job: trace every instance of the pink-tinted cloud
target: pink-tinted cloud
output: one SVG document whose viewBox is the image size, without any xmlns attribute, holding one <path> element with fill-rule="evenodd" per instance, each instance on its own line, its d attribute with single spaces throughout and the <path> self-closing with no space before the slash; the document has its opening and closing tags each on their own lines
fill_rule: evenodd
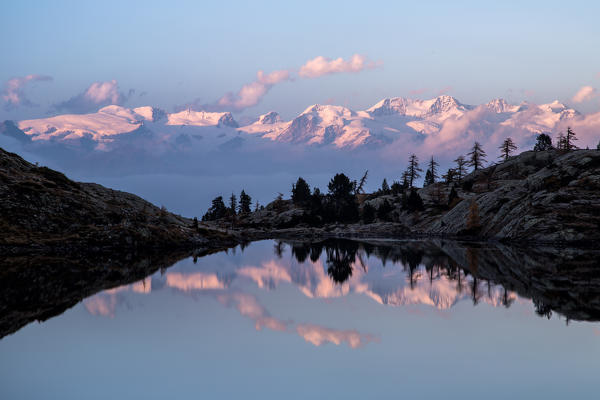
<svg viewBox="0 0 600 400">
<path fill-rule="evenodd" d="M 185 292 L 189 292 L 195 290 L 207 290 L 224 289 L 226 286 L 224 282 L 220 281 L 217 275 L 213 273 L 207 273 L 199 272 L 186 274 L 175 272 L 170 272 L 166 274 L 166 282 L 167 286 L 175 288 Z"/>
<path fill-rule="evenodd" d="M 421 89 L 416 89 L 409 91 L 409 95 L 412 96 L 419 96 L 425 93 L 428 89 L 424 88 L 419 88 Z"/>
<path fill-rule="evenodd" d="M 327 343 L 332 343 L 339 345 L 342 343 L 347 343 L 349 347 L 355 349 L 364 345 L 370 342 L 379 342 L 379 339 L 373 335 L 369 334 L 362 334 L 355 330 L 339 330 L 331 329 L 317 325 L 309 324 L 298 324 L 296 328 L 297 333 L 308 342 L 316 346 L 320 346 Z"/>
<path fill-rule="evenodd" d="M 321 56 L 316 57 L 306 62 L 299 70 L 299 76 L 305 78 L 315 78 L 330 74 L 341 73 L 354 73 L 362 71 L 366 69 L 372 69 L 382 64 L 370 61 L 363 55 L 356 54 L 346 61 L 342 58 L 332 59 Z"/>
<path fill-rule="evenodd" d="M 229 93 L 218 100 L 216 104 L 217 108 L 225 110 L 238 111 L 257 105 L 272 87 L 277 84 L 285 81 L 290 80 L 290 73 L 286 70 L 280 70 L 265 74 L 263 71 L 259 70 L 255 81 L 245 85 L 235 94 Z"/>
<path fill-rule="evenodd" d="M 277 331 L 286 331 L 290 321 L 282 321 L 272 317 L 262 305 L 260 305 L 255 297 L 251 295 L 243 293 L 233 293 L 229 294 L 225 293 L 216 297 L 223 304 L 227 306 L 234 305 L 241 315 L 248 317 L 254 321 L 256 330 L 260 330 L 264 327 Z"/>
<path fill-rule="evenodd" d="M 26 76 L 13 78 L 7 81 L 2 92 L 2 98 L 6 103 L 5 108 L 10 109 L 19 106 L 36 106 L 27 97 L 24 91 L 24 87 L 30 82 L 43 81 L 53 81 L 52 77 L 44 75 L 32 74 Z"/>
<path fill-rule="evenodd" d="M 136 92 L 132 89 L 126 94 L 119 91 L 118 81 L 114 80 L 102 82 L 94 82 L 83 92 L 70 98 L 70 99 L 54 105 L 54 109 L 58 111 L 64 111 L 76 113 L 84 113 L 97 110 L 102 107 L 109 105 L 122 105 Z"/>
<path fill-rule="evenodd" d="M 582 86 L 578 91 L 573 97 L 572 100 L 575 103 L 580 103 L 588 101 L 592 99 L 598 95 L 598 93 L 596 89 L 590 86 Z"/>
<path fill-rule="evenodd" d="M 453 87 L 451 86 L 446 86 L 439 90 L 438 95 L 439 96 L 446 94 L 453 90 Z"/>
</svg>

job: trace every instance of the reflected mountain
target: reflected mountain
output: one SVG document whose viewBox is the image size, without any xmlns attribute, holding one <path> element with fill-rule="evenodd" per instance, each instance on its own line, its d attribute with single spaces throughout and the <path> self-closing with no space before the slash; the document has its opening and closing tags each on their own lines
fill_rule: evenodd
<svg viewBox="0 0 600 400">
<path fill-rule="evenodd" d="M 531 299 L 536 313 L 549 318 L 555 313 L 569 320 L 600 321 L 600 252 L 591 250 L 544 248 L 529 249 L 511 247 L 500 244 L 478 244 L 436 240 L 419 241 L 349 240 L 329 239 L 316 242 L 278 241 L 273 244 L 274 252 L 260 254 L 259 260 L 247 261 L 245 254 L 214 254 L 220 262 L 203 262 L 202 255 L 196 255 L 185 267 L 167 268 L 190 254 L 178 254 L 131 258 L 122 260 L 73 260 L 38 258 L 7 258 L 0 261 L 0 337 L 14 332 L 34 320 L 42 321 L 61 313 L 83 300 L 86 310 L 93 315 L 113 317 L 126 293 L 146 294 L 167 289 L 186 296 L 209 295 L 225 306 L 235 308 L 241 315 L 254 321 L 256 328 L 296 333 L 312 344 L 346 342 L 352 349 L 377 339 L 374 335 L 364 334 L 351 330 L 337 330 L 305 321 L 295 323 L 289 319 L 274 317 L 247 288 L 251 285 L 261 290 L 275 290 L 282 284 L 292 285 L 309 298 L 336 298 L 352 294 L 365 296 L 381 304 L 389 306 L 427 306 L 446 311 L 461 301 L 507 308 L 519 299 Z M 246 245 L 239 248 L 243 253 Z"/>
</svg>

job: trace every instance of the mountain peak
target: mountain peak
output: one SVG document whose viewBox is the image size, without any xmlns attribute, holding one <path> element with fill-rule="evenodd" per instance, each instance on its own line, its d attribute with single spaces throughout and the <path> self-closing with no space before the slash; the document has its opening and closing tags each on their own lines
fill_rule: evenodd
<svg viewBox="0 0 600 400">
<path fill-rule="evenodd" d="M 259 124 L 274 124 L 280 122 L 281 122 L 281 118 L 279 114 L 275 111 L 271 111 L 267 113 L 260 116 L 257 122 Z"/>
</svg>

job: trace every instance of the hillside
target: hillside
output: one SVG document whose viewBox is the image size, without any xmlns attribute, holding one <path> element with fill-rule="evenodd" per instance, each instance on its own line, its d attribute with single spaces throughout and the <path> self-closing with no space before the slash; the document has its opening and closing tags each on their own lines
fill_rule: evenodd
<svg viewBox="0 0 600 400">
<path fill-rule="evenodd" d="M 519 243 L 531 242 L 561 244 L 582 244 L 596 246 L 600 237 L 600 150 L 580 150 L 564 153 L 552 150 L 540 152 L 528 151 L 499 164 L 469 174 L 459 183 L 448 184 L 441 182 L 416 190 L 423 202 L 423 208 L 410 210 L 406 205 L 409 189 L 403 194 L 388 194 L 376 193 L 358 196 L 359 210 L 358 219 L 345 224 L 328 221 L 327 210 L 318 214 L 309 206 L 298 206 L 287 200 L 273 202 L 264 209 L 242 218 L 238 223 L 241 229 L 279 230 L 279 235 L 289 236 L 400 237 L 429 236 L 483 240 L 498 240 Z M 375 210 L 373 220 L 367 220 L 364 209 L 368 206 Z M 476 221 L 472 225 L 467 224 L 472 208 L 476 208 Z M 457 196 L 453 199 L 449 198 L 453 187 Z M 323 201 L 328 201 L 325 195 Z"/>
<path fill-rule="evenodd" d="M 208 247 L 231 244 L 231 237 L 218 231 L 193 229 L 192 221 L 159 208 L 135 195 L 106 188 L 97 184 L 74 182 L 61 173 L 48 168 L 33 165 L 15 154 L 0 149 L 0 235 L 0 248 L 5 248 L 5 254 L 36 251 L 48 251 L 62 253 L 77 251 L 92 252 L 115 251 L 123 252 L 141 249 Z"/>
</svg>

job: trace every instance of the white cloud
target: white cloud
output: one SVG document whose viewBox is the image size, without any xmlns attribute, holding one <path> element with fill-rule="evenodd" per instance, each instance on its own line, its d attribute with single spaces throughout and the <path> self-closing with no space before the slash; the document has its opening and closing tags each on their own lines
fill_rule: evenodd
<svg viewBox="0 0 600 400">
<path fill-rule="evenodd" d="M 218 109 L 231 110 L 237 111 L 257 105 L 272 87 L 277 84 L 285 81 L 290 80 L 290 73 L 286 70 L 280 70 L 265 74 L 261 69 L 257 73 L 257 80 L 245 85 L 239 90 L 237 94 L 229 93 L 218 100 L 216 105 Z M 210 106 L 207 108 L 215 108 Z"/>
<path fill-rule="evenodd" d="M 6 103 L 6 107 L 10 108 L 22 105 L 25 106 L 35 106 L 26 96 L 23 89 L 26 84 L 30 82 L 41 81 L 50 81 L 54 78 L 45 75 L 31 74 L 23 77 L 16 77 L 9 80 L 5 83 L 5 87 L 2 93 L 2 98 Z"/>
<path fill-rule="evenodd" d="M 114 80 L 102 82 L 94 82 L 83 92 L 70 98 L 70 99 L 54 105 L 54 108 L 59 111 L 67 111 L 77 113 L 83 113 L 93 111 L 108 105 L 121 105 L 127 101 L 130 96 L 135 92 L 131 89 L 127 95 L 119 91 L 118 81 Z"/>
<path fill-rule="evenodd" d="M 582 86 L 577 93 L 573 96 L 572 101 L 576 103 L 580 103 L 591 100 L 593 98 L 597 96 L 598 94 L 596 89 L 590 86 Z"/>
<path fill-rule="evenodd" d="M 341 73 L 346 73 L 350 72 L 354 73 L 359 72 L 365 69 L 370 69 L 379 66 L 380 64 L 370 61 L 363 55 L 356 54 L 346 61 L 343 58 L 331 59 L 321 56 L 316 57 L 306 62 L 299 70 L 299 75 L 304 78 L 315 78 L 330 74 Z"/>
</svg>

